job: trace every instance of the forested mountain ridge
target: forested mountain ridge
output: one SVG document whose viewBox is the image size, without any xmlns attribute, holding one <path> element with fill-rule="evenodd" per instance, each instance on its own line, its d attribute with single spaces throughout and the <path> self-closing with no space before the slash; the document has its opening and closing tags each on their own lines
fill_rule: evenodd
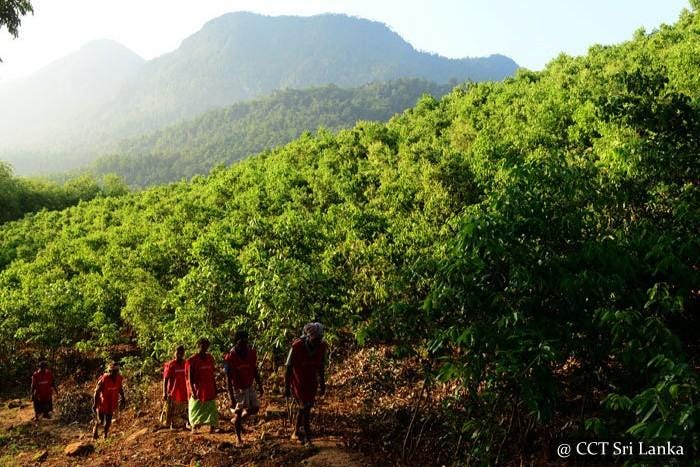
<svg viewBox="0 0 700 467">
<path fill-rule="evenodd" d="M 512 75 L 517 68 L 516 63 L 504 56 L 455 60 L 416 51 L 412 46 L 382 23 L 340 15 L 320 15 L 308 17 L 280 16 L 265 16 L 251 13 L 239 12 L 226 14 L 206 23 L 200 31 L 185 39 L 177 50 L 150 61 L 139 76 L 123 88 L 116 105 L 111 108 L 107 118 L 128 133 L 154 129 L 182 118 L 189 118 L 211 108 L 265 95 L 275 90 L 287 88 L 304 88 L 328 84 L 343 86 L 358 86 L 369 82 L 405 78 L 420 78 L 444 84 L 451 80 L 499 80 Z"/>
<path fill-rule="evenodd" d="M 372 82 L 404 78 L 419 78 L 444 84 L 451 80 L 499 80 L 512 75 L 518 66 L 511 59 L 501 56 L 467 59 L 450 59 L 417 51 L 397 34 L 381 23 L 340 15 L 323 15 L 308 17 L 271 17 L 248 13 L 231 13 L 209 21 L 199 31 L 184 40 L 178 49 L 146 62 L 120 45 L 109 41 L 99 41 L 27 78 L 0 85 L 0 106 L 16 109 L 0 116 L 0 159 L 12 164 L 19 174 L 73 169 L 93 159 L 121 139 L 150 132 L 217 107 L 229 106 L 237 102 L 265 96 L 276 90 L 291 88 L 301 89 L 325 85 L 357 86 Z M 90 92 L 104 86 L 104 92 Z"/>
<path fill-rule="evenodd" d="M 286 143 L 299 136 L 305 131 L 315 131 L 321 127 L 331 131 L 350 127 L 360 120 L 386 121 L 392 116 L 414 105 L 421 95 L 426 94 L 439 98 L 451 89 L 451 85 L 439 85 L 419 79 L 405 79 L 393 81 L 369 84 L 358 88 L 341 88 L 333 85 L 305 90 L 287 90 L 274 92 L 271 96 L 221 109 L 212 110 L 192 120 L 180 123 L 149 134 L 120 141 L 112 151 L 113 155 L 100 158 L 88 169 L 98 175 L 111 173 L 119 175 L 130 185 L 146 186 L 188 178 L 198 174 L 207 174 L 214 165 L 232 163 L 248 156 Z"/>
<path fill-rule="evenodd" d="M 193 347 L 198 336 L 210 336 L 217 350 L 227 344 L 232 331 L 245 324 L 263 352 L 281 348 L 308 320 L 322 320 L 331 340 L 339 328 L 354 333 L 359 343 L 383 341 L 422 359 L 425 382 L 443 393 L 437 421 L 451 433 L 422 448 L 456 453 L 464 463 L 498 464 L 509 456 L 524 464 L 549 459 L 552 442 L 562 439 L 625 439 L 681 443 L 689 453 L 699 450 L 700 399 L 697 346 L 700 231 L 700 13 L 685 11 L 677 23 L 613 47 L 593 47 L 585 57 L 560 56 L 540 72 L 523 71 L 501 83 L 478 83 L 459 87 L 439 101 L 429 97 L 386 124 L 363 122 L 352 129 L 305 135 L 287 145 L 185 183 L 175 183 L 116 198 L 99 199 L 58 212 L 43 212 L 0 227 L 0 353 L 10 375 L 18 350 L 49 351 L 67 346 L 100 351 L 133 335 L 145 358 L 167 356 L 174 341 Z"/>
</svg>

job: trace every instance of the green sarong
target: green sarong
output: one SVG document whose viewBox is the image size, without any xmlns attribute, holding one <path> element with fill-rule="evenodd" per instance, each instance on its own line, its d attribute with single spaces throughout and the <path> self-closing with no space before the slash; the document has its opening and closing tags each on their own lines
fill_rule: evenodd
<svg viewBox="0 0 700 467">
<path fill-rule="evenodd" d="M 205 401 L 196 400 L 193 398 L 189 398 L 188 409 L 189 421 L 191 426 L 199 426 L 206 425 L 214 427 L 218 424 L 218 409 L 215 400 Z"/>
</svg>

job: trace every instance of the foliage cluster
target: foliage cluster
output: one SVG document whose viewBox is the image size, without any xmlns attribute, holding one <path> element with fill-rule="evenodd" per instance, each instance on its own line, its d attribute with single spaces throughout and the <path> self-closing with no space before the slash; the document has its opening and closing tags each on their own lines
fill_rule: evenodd
<svg viewBox="0 0 700 467">
<path fill-rule="evenodd" d="M 3 0 L 0 4 L 0 26 L 5 26 L 10 34 L 11 35 L 16 38 L 18 35 L 18 29 L 21 24 L 21 17 L 29 13 L 33 13 L 33 8 L 29 0 Z"/>
<path fill-rule="evenodd" d="M 81 201 L 88 201 L 100 196 L 118 196 L 128 193 L 128 188 L 120 178 L 113 174 L 105 174 L 98 183 L 95 178 L 85 175 L 72 178 L 60 184 L 52 181 L 33 178 L 24 178 L 14 177 L 10 166 L 0 161 L 0 224 L 12 220 L 18 219 L 26 214 L 42 210 L 60 210 L 77 204 Z"/>
</svg>

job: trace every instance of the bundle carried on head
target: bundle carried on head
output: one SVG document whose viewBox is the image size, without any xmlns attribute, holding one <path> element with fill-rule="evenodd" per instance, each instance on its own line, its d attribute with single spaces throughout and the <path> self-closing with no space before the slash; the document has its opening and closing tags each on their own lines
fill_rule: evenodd
<svg viewBox="0 0 700 467">
<path fill-rule="evenodd" d="M 323 326 L 318 322 L 312 322 L 314 323 L 309 323 L 304 326 L 303 331 L 303 337 L 307 337 L 311 339 L 316 338 L 323 338 Z"/>
</svg>

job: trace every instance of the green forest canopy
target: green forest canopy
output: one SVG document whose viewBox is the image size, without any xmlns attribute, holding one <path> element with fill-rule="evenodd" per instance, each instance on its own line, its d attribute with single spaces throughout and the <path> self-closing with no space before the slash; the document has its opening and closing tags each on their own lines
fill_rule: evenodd
<svg viewBox="0 0 700 467">
<path fill-rule="evenodd" d="M 208 173 L 215 165 L 232 163 L 252 154 L 287 143 L 307 131 L 322 127 L 334 131 L 351 126 L 359 120 L 388 120 L 391 116 L 412 106 L 421 95 L 427 93 L 437 97 L 444 95 L 451 87 L 417 79 L 402 79 L 389 82 L 373 83 L 357 88 L 342 89 L 334 85 L 306 90 L 289 90 L 279 91 L 266 98 L 208 112 L 194 120 L 183 122 L 151 134 L 124 140 L 118 144 L 117 154 L 99 159 L 86 170 L 51 175 L 50 179 L 13 177 L 12 170 L 8 164 L 0 163 L 0 223 L 20 218 L 26 213 L 38 211 L 42 209 L 57 210 L 100 196 L 115 196 L 128 192 L 125 181 L 134 186 L 145 186 L 188 178 L 194 175 Z"/>
<path fill-rule="evenodd" d="M 100 196 L 119 196 L 127 193 L 128 189 L 122 179 L 113 174 L 104 174 L 99 182 L 90 175 L 81 175 L 68 179 L 62 183 L 36 178 L 27 178 L 15 177 L 10 166 L 0 161 L 0 223 L 21 218 L 27 213 L 39 211 L 43 209 L 52 210 L 60 210 L 77 204 L 81 201 L 87 201 Z"/>
<path fill-rule="evenodd" d="M 352 126 L 359 120 L 386 121 L 392 116 L 412 106 L 425 93 L 441 98 L 455 85 L 440 85 L 420 79 L 401 79 L 392 81 L 373 83 L 356 88 L 340 88 L 334 85 L 302 90 L 282 90 L 264 98 L 210 111 L 194 119 L 171 126 L 153 133 L 125 140 L 116 145 L 111 155 L 100 158 L 91 165 L 91 172 L 99 175 L 113 173 L 123 177 L 129 185 L 146 186 L 189 178 L 194 175 L 207 173 L 217 164 L 229 164 L 261 151 L 285 144 L 307 131 L 314 131 L 321 127 L 334 131 Z"/>
<path fill-rule="evenodd" d="M 320 319 L 333 330 L 350 329 L 360 342 L 389 341 L 432 360 L 433 377 L 456 384 L 445 421 L 464 442 L 466 455 L 493 462 L 495 440 L 529 444 L 503 422 L 517 413 L 516 426 L 572 436 L 630 437 L 647 440 L 676 439 L 690 449 L 698 449 L 699 401 L 697 359 L 699 245 L 700 63 L 700 14 L 685 11 L 678 22 L 615 47 L 596 46 L 584 57 L 559 56 L 541 72 L 524 71 L 502 83 L 482 83 L 459 87 L 439 101 L 429 97 L 386 124 L 362 122 L 335 135 L 323 130 L 204 177 L 115 198 L 102 198 L 57 212 L 43 212 L 0 226 L 0 354 L 4 362 L 24 346 L 49 350 L 63 346 L 102 349 L 133 334 L 145 356 L 165 357 L 174 341 L 191 345 L 204 334 L 221 347 L 240 324 L 250 327 L 260 349 L 279 349 L 305 320 Z"/>
</svg>

